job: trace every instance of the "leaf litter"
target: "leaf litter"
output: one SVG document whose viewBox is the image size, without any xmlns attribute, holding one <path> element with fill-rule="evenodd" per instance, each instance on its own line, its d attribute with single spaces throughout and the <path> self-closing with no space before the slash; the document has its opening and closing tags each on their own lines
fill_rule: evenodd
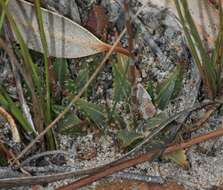
<svg viewBox="0 0 223 190">
<path fill-rule="evenodd" d="M 140 16 L 150 27 L 157 17 L 153 16 L 154 20 L 147 19 L 152 15 L 159 15 L 159 24 L 152 29 L 156 32 L 152 36 L 155 42 L 160 44 L 161 51 L 165 54 L 168 59 L 167 61 L 169 65 L 167 66 L 160 62 L 155 52 L 149 48 L 149 44 L 143 38 L 144 33 L 139 32 L 136 41 L 136 47 L 143 53 L 140 53 L 141 62 L 139 66 L 142 73 L 145 73 L 138 78 L 139 83 L 142 89 L 146 86 L 148 81 L 153 81 L 153 83 L 163 82 L 169 75 L 176 66 L 180 58 L 184 58 L 189 62 L 186 69 L 184 80 L 182 83 L 183 86 L 179 93 L 177 100 L 171 101 L 166 105 L 164 117 L 168 117 L 171 113 L 180 111 L 189 106 L 188 102 L 193 105 L 196 99 L 200 82 L 200 79 L 197 74 L 197 69 L 193 66 L 193 62 L 188 56 L 188 51 L 183 47 L 186 47 L 178 25 L 172 18 L 166 15 L 165 11 L 161 11 L 156 9 L 148 9 L 152 12 L 146 11 Z M 98 165 L 111 161 L 119 157 L 121 153 L 115 147 L 115 142 L 113 138 L 105 137 L 99 137 L 99 138 L 92 133 L 89 137 L 94 140 L 97 151 L 97 156 L 89 161 L 83 160 L 79 163 L 85 168 L 87 168 L 98 163 Z M 129 169 L 128 172 L 135 172 L 139 169 L 146 170 L 146 173 L 150 175 L 160 175 L 157 167 L 160 165 L 156 162 L 151 164 L 147 163 L 143 164 L 135 169 Z M 141 138 L 140 133 L 130 133 L 134 137 L 131 139 L 123 139 L 124 145 L 129 145 L 135 139 Z M 121 102 L 117 105 L 120 110 L 120 113 L 128 123 L 129 116 L 122 112 L 122 104 Z M 100 79 L 105 80 L 109 74 L 102 72 L 99 76 Z M 172 19 L 173 26 L 169 27 L 164 23 L 169 19 Z M 112 89 L 107 89 L 105 83 L 102 82 L 102 88 L 111 95 L 110 90 Z M 152 98 L 148 98 L 145 100 L 150 100 L 150 103 L 153 107 Z M 90 187 L 90 189 L 95 187 L 95 183 Z M 141 135 L 145 133 L 145 131 L 141 131 Z M 162 113 L 159 109 L 157 114 Z M 192 82 L 195 86 L 190 86 Z M 156 112 L 152 111 L 153 115 Z M 184 117 L 179 120 L 184 120 Z M 82 189 L 88 189 L 87 187 Z"/>
<path fill-rule="evenodd" d="M 183 47 L 181 50 L 181 46 L 185 47 L 183 39 L 178 27 L 173 23 L 174 27 L 166 25 L 168 19 L 172 20 L 165 12 L 155 9 L 147 8 L 152 11 L 146 11 L 141 15 L 144 21 L 148 23 L 149 26 L 153 26 L 152 30 L 155 32 L 152 36 L 154 41 L 157 43 L 168 59 L 169 67 L 161 64 L 153 50 L 149 48 L 148 44 L 139 37 L 136 45 L 143 53 L 141 52 L 142 62 L 139 66 L 143 74 L 139 80 L 143 86 L 146 86 L 147 81 L 151 80 L 157 82 L 161 82 L 166 79 L 171 71 L 176 65 L 177 58 L 182 56 L 182 51 L 187 57 L 187 53 Z M 120 150 L 117 150 L 114 139 L 111 137 L 106 137 L 98 136 L 94 132 L 90 132 L 85 138 L 79 137 L 75 139 L 64 135 L 59 135 L 59 140 L 61 149 L 74 151 L 71 158 L 67 160 L 68 165 L 75 167 L 76 169 L 87 168 L 109 162 L 116 158 L 121 156 Z M 190 188 L 197 187 L 201 189 L 204 187 L 209 187 L 211 183 L 200 184 L 206 179 L 202 179 L 203 176 L 199 176 L 201 182 L 197 185 L 193 178 L 190 178 L 186 171 L 177 167 L 178 166 L 168 163 L 161 163 L 156 162 L 152 163 L 144 163 L 134 169 L 129 169 L 130 172 L 139 171 L 151 175 L 162 175 L 162 177 L 171 177 Z M 197 76 L 197 71 L 192 62 L 188 57 L 185 58 L 190 61 L 185 74 L 185 78 L 183 82 L 183 90 L 181 90 L 178 97 L 174 101 L 170 101 L 165 110 L 165 114 L 170 115 L 174 112 L 180 111 L 190 104 L 194 104 L 197 94 L 197 90 L 200 80 Z M 96 149 L 97 155 L 93 156 L 91 160 L 73 159 L 72 156 L 78 158 L 78 154 L 77 149 L 78 145 L 84 147 L 90 146 Z M 188 156 L 193 167 L 198 167 L 196 158 L 200 155 L 194 150 L 190 151 Z M 106 80 L 109 75 L 106 70 L 98 77 Z M 57 186 L 61 186 L 61 183 L 65 183 L 64 181 L 62 182 L 57 182 L 48 186 L 50 188 Z M 202 159 L 201 157 L 199 158 L 208 164 L 211 164 L 210 158 L 206 158 Z M 158 22 L 150 18 L 157 18 L 153 15 L 159 16 Z M 193 176 L 195 173 L 197 168 L 192 168 Z M 111 89 L 107 89 L 108 94 L 110 94 Z M 218 184 L 215 179 L 212 184 Z M 159 172 L 158 166 L 163 171 Z M 104 86 L 106 82 L 102 82 L 102 86 Z M 139 32 L 139 36 L 144 35 Z M 182 117 L 180 121 L 185 120 Z M 100 103 L 104 103 L 102 99 Z M 120 112 L 122 111 L 120 104 Z M 187 183 L 184 179 L 188 179 Z M 94 183 L 91 187 L 95 187 Z M 159 109 L 158 112 L 162 113 Z M 154 26 L 153 23 L 157 23 Z M 216 160 L 215 162 L 221 162 Z M 124 116 L 128 118 L 125 114 Z"/>
<path fill-rule="evenodd" d="M 41 8 L 43 16 L 43 25 L 45 29 L 46 39 L 48 46 L 49 55 L 54 57 L 67 58 L 74 58 L 83 57 L 107 51 L 111 48 L 111 45 L 104 43 L 91 33 L 80 25 L 73 21 L 56 13 L 43 8 Z M 16 23 L 28 47 L 33 50 L 43 53 L 38 27 L 38 23 L 36 17 L 32 14 L 35 12 L 34 5 L 30 3 L 23 0 L 17 0 L 13 1 L 9 1 L 8 10 L 12 16 Z M 127 54 L 129 53 L 123 49 L 119 48 L 115 48 L 115 51 L 120 51 L 120 50 Z M 17 39 L 16 36 L 15 34 L 15 39 Z"/>
</svg>

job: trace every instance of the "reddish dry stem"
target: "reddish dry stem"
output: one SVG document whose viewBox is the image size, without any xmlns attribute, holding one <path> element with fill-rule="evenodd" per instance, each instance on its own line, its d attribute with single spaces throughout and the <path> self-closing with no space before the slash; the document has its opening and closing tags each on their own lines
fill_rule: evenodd
<svg viewBox="0 0 223 190">
<path fill-rule="evenodd" d="M 125 18 L 125 23 L 127 30 L 128 46 L 129 46 L 128 49 L 132 58 L 134 59 L 134 55 L 132 54 L 133 48 L 133 36 L 132 32 L 131 23 L 129 9 L 129 2 L 126 0 L 124 2 Z"/>
<path fill-rule="evenodd" d="M 74 190 L 84 186 L 98 180 L 102 178 L 110 175 L 114 173 L 125 169 L 144 162 L 152 160 L 152 158 L 160 152 L 160 150 L 156 150 L 149 152 L 150 153 L 140 155 L 135 158 L 127 160 L 122 161 L 116 164 L 105 170 L 100 171 L 91 176 L 88 176 L 73 182 L 73 183 L 67 185 L 57 189 L 58 190 Z M 190 140 L 180 144 L 177 144 L 169 146 L 164 152 L 164 154 L 168 154 L 180 149 L 184 149 L 189 147 L 195 144 L 197 144 L 210 139 L 218 137 L 223 136 L 223 128 L 221 128 L 217 130 L 198 137 L 196 137 Z"/>
<path fill-rule="evenodd" d="M 126 56 L 130 56 L 130 54 L 128 50 L 124 48 L 116 46 L 114 50 L 114 52 L 120 53 L 126 55 Z M 108 51 L 113 47 L 111 45 L 107 44 L 103 44 L 103 47 L 104 51 Z"/>
</svg>

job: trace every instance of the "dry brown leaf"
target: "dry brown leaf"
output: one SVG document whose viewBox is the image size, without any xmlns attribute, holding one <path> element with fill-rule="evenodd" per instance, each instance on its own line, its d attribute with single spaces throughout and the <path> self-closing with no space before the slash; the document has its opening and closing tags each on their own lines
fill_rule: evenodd
<svg viewBox="0 0 223 190">
<path fill-rule="evenodd" d="M 54 57 L 73 58 L 82 57 L 87 56 L 106 51 L 108 51 L 111 47 L 110 45 L 105 43 L 100 40 L 87 30 L 78 24 L 71 20 L 54 12 L 41 8 L 43 17 L 43 23 L 50 56 Z M 10 0 L 8 6 L 9 13 L 12 15 L 28 47 L 33 50 L 43 53 L 43 49 L 41 43 L 37 20 L 35 14 L 35 8 L 33 4 L 23 0 Z M 118 52 L 129 55 L 126 49 L 117 47 L 114 52 Z"/>
<path fill-rule="evenodd" d="M 12 117 L 4 108 L 0 107 L 0 115 L 9 123 L 12 134 L 13 141 L 17 143 L 21 142 L 20 136 L 16 125 L 14 119 Z"/>
<path fill-rule="evenodd" d="M 142 117 L 142 118 L 147 119 L 153 117 L 156 113 L 156 109 L 152 102 L 151 98 L 149 94 L 143 86 L 139 83 L 133 87 L 132 93 L 132 97 L 134 106 L 134 109 L 138 111 Z"/>
<path fill-rule="evenodd" d="M 165 155 L 164 154 L 164 158 L 168 160 L 172 160 L 173 161 L 181 166 L 186 169 L 190 166 L 189 165 L 186 154 L 185 155 L 185 150 L 181 149 L 182 150 L 178 150 L 172 153 Z"/>
<path fill-rule="evenodd" d="M 101 37 L 103 37 L 107 30 L 108 26 L 108 15 L 107 17 L 106 12 L 103 6 L 94 4 L 90 12 L 86 26 L 92 33 L 97 35 Z"/>
</svg>

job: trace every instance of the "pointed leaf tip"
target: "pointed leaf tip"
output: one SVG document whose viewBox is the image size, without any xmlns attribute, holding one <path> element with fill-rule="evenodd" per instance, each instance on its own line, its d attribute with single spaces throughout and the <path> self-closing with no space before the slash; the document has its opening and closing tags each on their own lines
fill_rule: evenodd
<svg viewBox="0 0 223 190">
<path fill-rule="evenodd" d="M 43 8 L 41 8 L 42 13 L 43 17 L 43 23 L 49 52 L 49 56 L 55 57 L 66 58 L 76 58 L 83 57 L 95 54 L 106 51 L 108 51 L 111 47 L 110 45 L 105 43 L 100 40 L 87 30 L 78 24 L 71 20 L 63 16 L 56 13 Z M 29 49 L 31 49 L 43 53 L 43 49 L 41 45 L 41 41 L 40 34 L 38 27 L 38 23 L 35 14 L 35 8 L 33 4 L 23 0 L 10 0 L 8 6 L 8 11 L 12 16 L 16 23 Z M 118 52 L 129 55 L 126 49 L 117 47 L 114 52 Z"/>
</svg>

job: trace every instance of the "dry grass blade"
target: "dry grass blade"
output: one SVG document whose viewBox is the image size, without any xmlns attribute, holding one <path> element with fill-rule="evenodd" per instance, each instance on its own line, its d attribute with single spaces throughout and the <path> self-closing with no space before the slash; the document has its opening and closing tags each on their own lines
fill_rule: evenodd
<svg viewBox="0 0 223 190">
<path fill-rule="evenodd" d="M 209 48 L 201 38 L 202 34 L 198 29 L 196 22 L 192 15 L 195 14 L 191 11 L 190 6 L 186 0 L 174 0 L 178 12 L 179 18 L 183 27 L 184 32 L 188 43 L 189 48 L 197 66 L 199 70 L 201 76 L 207 88 L 208 96 L 213 99 L 218 94 L 220 86 L 219 86 L 221 79 L 221 74 L 220 76 L 221 70 L 221 64 L 222 48 L 222 21 L 218 28 L 218 32 L 217 40 L 215 43 L 215 47 L 212 50 L 211 55 L 207 53 L 208 48 Z M 206 1 L 202 1 L 201 5 L 197 5 L 203 12 L 202 6 L 206 6 L 208 8 L 205 9 L 206 13 L 212 15 L 209 12 L 208 6 Z M 222 18 L 222 12 L 220 8 L 218 15 L 212 18 L 219 19 L 221 22 Z M 203 22 L 206 22 L 206 18 L 205 16 Z M 212 28 L 214 33 L 216 28 Z"/>
<path fill-rule="evenodd" d="M 39 101 L 36 95 L 33 82 L 31 77 L 26 70 L 27 69 L 24 69 L 17 59 L 16 56 L 13 51 L 8 45 L 1 37 L 0 39 L 0 47 L 4 49 L 4 51 L 8 54 L 11 64 L 13 65 L 12 68 L 18 69 L 19 72 L 24 79 L 30 90 L 32 97 L 32 109 L 34 114 L 33 119 L 34 123 L 34 127 L 31 123 L 32 123 L 32 118 L 31 114 L 27 113 L 29 112 L 28 105 L 24 105 L 28 103 L 26 103 L 24 97 L 20 97 L 22 94 L 21 89 L 22 91 L 22 87 L 17 88 L 17 92 L 19 96 L 20 100 L 21 106 L 24 112 L 24 114 L 28 122 L 29 122 L 33 132 L 36 134 L 39 132 L 43 130 L 42 127 L 42 122 L 43 124 L 42 117 L 42 111 L 39 105 Z M 25 130 L 28 127 L 24 127 Z M 35 128 L 35 126 L 37 126 L 36 130 Z M 18 82 L 17 80 L 16 83 Z"/>
<path fill-rule="evenodd" d="M 149 152 L 142 155 L 140 155 L 132 159 L 122 161 L 119 163 L 112 165 L 108 168 L 100 171 L 90 176 L 84 177 L 73 182 L 67 185 L 66 185 L 56 189 L 58 190 L 71 190 L 78 189 L 102 178 L 110 175 L 114 173 L 125 169 L 135 165 L 140 164 L 146 161 L 150 161 L 153 160 L 156 155 L 160 153 L 160 150 L 156 149 L 154 150 Z M 213 138 L 219 137 L 223 135 L 223 129 L 221 126 L 221 128 L 212 132 L 210 132 L 204 135 L 196 137 L 184 143 L 171 145 L 166 148 L 163 153 L 164 155 L 167 154 L 171 153 L 177 150 L 188 148 L 193 145 L 196 144 L 206 141 Z"/>
<path fill-rule="evenodd" d="M 83 178 L 75 182 L 78 182 L 75 187 L 71 184 L 67 186 L 69 187 L 64 187 L 58 188 L 62 190 L 68 189 L 72 189 L 79 188 L 81 184 L 81 186 L 86 185 L 86 180 L 88 184 L 101 178 L 130 167 L 147 161 L 151 161 L 154 157 L 154 155 L 155 155 L 161 151 L 157 149 L 154 150 L 149 152 L 135 157 L 136 158 L 125 160 L 123 160 L 118 163 L 114 164 L 108 164 L 101 167 L 89 169 L 88 170 L 76 171 L 67 172 L 50 175 L 40 176 L 32 176 L 13 178 L 0 179 L 1 188 L 2 187 L 15 187 L 34 184 L 44 184 L 73 177 L 88 175 L 94 175 L 94 180 L 91 176 L 84 178 Z M 190 147 L 191 146 L 208 140 L 219 137 L 223 135 L 223 131 L 222 127 L 217 130 L 208 133 L 201 136 L 195 137 L 190 140 L 185 142 L 181 144 L 173 144 L 169 146 L 165 149 L 164 154 L 170 154 L 170 153 L 180 149 L 185 149 Z M 83 185 L 83 180 L 85 180 Z"/>
<path fill-rule="evenodd" d="M 139 83 L 133 86 L 132 93 L 132 98 L 134 110 L 137 112 L 139 112 L 142 117 L 142 118 L 147 119 L 152 118 L 156 113 L 156 109 L 152 102 L 152 100 L 149 94 L 143 86 Z"/>
<path fill-rule="evenodd" d="M 119 37 L 112 47 L 106 55 L 100 64 L 97 68 L 96 70 L 87 82 L 77 95 L 74 97 L 70 103 L 51 123 L 26 147 L 17 157 L 15 161 L 16 161 L 19 159 L 37 142 L 52 128 L 53 128 L 54 125 L 68 112 L 75 102 L 77 102 L 84 93 L 85 91 L 91 83 L 92 82 L 103 67 L 106 62 L 114 50 L 115 48 L 118 44 L 121 38 L 125 34 L 126 30 L 125 28 L 122 33 L 121 33 Z"/>
<path fill-rule="evenodd" d="M 5 10 L 3 9 L 1 10 L 0 23 L 0 32 L 1 32 L 4 21 L 5 17 Z M 8 0 L 3 3 L 6 5 L 7 5 L 9 0 Z"/>
<path fill-rule="evenodd" d="M 49 70 L 49 59 L 48 46 L 44 29 L 43 19 L 41 10 L 40 6 L 40 2 L 39 0 L 35 0 L 35 5 L 36 17 L 37 19 L 40 37 L 41 42 L 44 54 L 44 59 L 45 77 L 45 102 L 46 100 L 44 112 L 45 120 L 45 125 L 47 126 L 51 121 L 51 96 L 50 89 Z M 49 149 L 55 149 L 56 147 L 56 145 L 53 133 L 51 132 L 53 131 L 49 131 L 49 132 L 47 135 L 47 145 Z"/>
<path fill-rule="evenodd" d="M 0 107 L 0 115 L 9 123 L 12 134 L 13 141 L 17 143 L 21 142 L 20 136 L 16 125 L 14 119 L 12 117 L 4 108 Z"/>
<path fill-rule="evenodd" d="M 22 111 L 23 111 L 24 116 L 27 120 L 32 128 L 34 133 L 37 134 L 30 111 L 29 107 L 24 96 L 23 90 L 22 87 L 21 77 L 20 78 L 19 71 L 22 75 L 23 76 L 25 76 L 25 74 L 22 70 L 22 68 L 17 59 L 12 49 L 9 47 L 8 46 L 4 40 L 0 38 L 0 47 L 4 49 L 4 51 L 8 54 L 11 64 L 13 74 L 15 79 L 16 87 L 17 92 L 18 96 Z M 25 79 L 27 83 L 29 87 L 30 86 L 32 85 L 28 83 L 30 82 L 29 81 L 26 77 Z"/>
<path fill-rule="evenodd" d="M 24 96 L 23 90 L 22 87 L 21 77 L 20 76 L 17 68 L 16 67 L 15 63 L 11 63 L 12 69 L 14 76 L 16 84 L 16 88 L 18 96 L 22 111 L 24 115 L 24 116 L 27 120 L 32 128 L 34 133 L 37 134 L 38 134 L 38 133 L 35 128 L 33 121 L 32 116 L 30 112 L 30 109 L 28 105 Z M 13 56 L 13 58 L 10 59 L 15 61 L 17 59 L 14 56 L 15 55 L 10 54 L 9 56 Z M 13 53 L 12 50 L 11 53 Z"/>
<path fill-rule="evenodd" d="M 112 47 L 107 53 L 104 58 L 99 65 L 95 71 L 90 78 L 79 92 L 72 100 L 68 106 L 51 122 L 52 123 L 48 125 L 33 141 L 17 156 L 14 163 L 24 156 L 25 153 L 30 150 L 31 147 L 37 142 L 52 128 L 53 128 L 56 123 L 68 112 L 75 102 L 77 102 L 84 93 L 88 87 L 96 77 L 107 61 L 118 45 L 120 41 L 120 40 L 124 35 L 126 32 L 126 28 L 125 28 L 116 40 Z M 132 19 L 133 20 L 140 14 L 144 7 L 145 7 L 146 3 L 144 3 L 142 7 L 137 11 L 135 15 Z"/>
<path fill-rule="evenodd" d="M 218 32 L 219 22 L 219 16 L 217 11 L 214 7 L 209 4 L 208 0 L 202 0 L 204 1 L 198 0 L 187 0 L 188 6 L 189 4 L 189 9 L 191 13 L 196 26 L 198 30 L 208 42 L 210 44 L 209 45 L 213 46 L 216 37 Z M 174 4 L 174 0 L 150 0 L 151 3 L 159 7 L 163 7 L 168 8 L 177 18 L 178 16 L 176 8 Z M 140 0 L 140 2 L 144 2 L 146 0 Z"/>
<path fill-rule="evenodd" d="M 111 50 L 111 46 L 101 41 L 91 33 L 80 25 L 65 17 L 51 11 L 41 8 L 46 39 L 48 46 L 49 55 L 55 57 L 74 58 L 87 56 L 106 51 Z M 35 8 L 33 4 L 22 0 L 10 0 L 8 6 L 8 10 L 13 17 L 28 47 L 36 51 L 44 53 L 44 50 L 41 44 L 41 36 L 40 36 L 37 18 L 35 16 Z M 129 54 L 126 49 L 117 47 L 114 51 L 119 52 L 125 54 Z"/>
</svg>

